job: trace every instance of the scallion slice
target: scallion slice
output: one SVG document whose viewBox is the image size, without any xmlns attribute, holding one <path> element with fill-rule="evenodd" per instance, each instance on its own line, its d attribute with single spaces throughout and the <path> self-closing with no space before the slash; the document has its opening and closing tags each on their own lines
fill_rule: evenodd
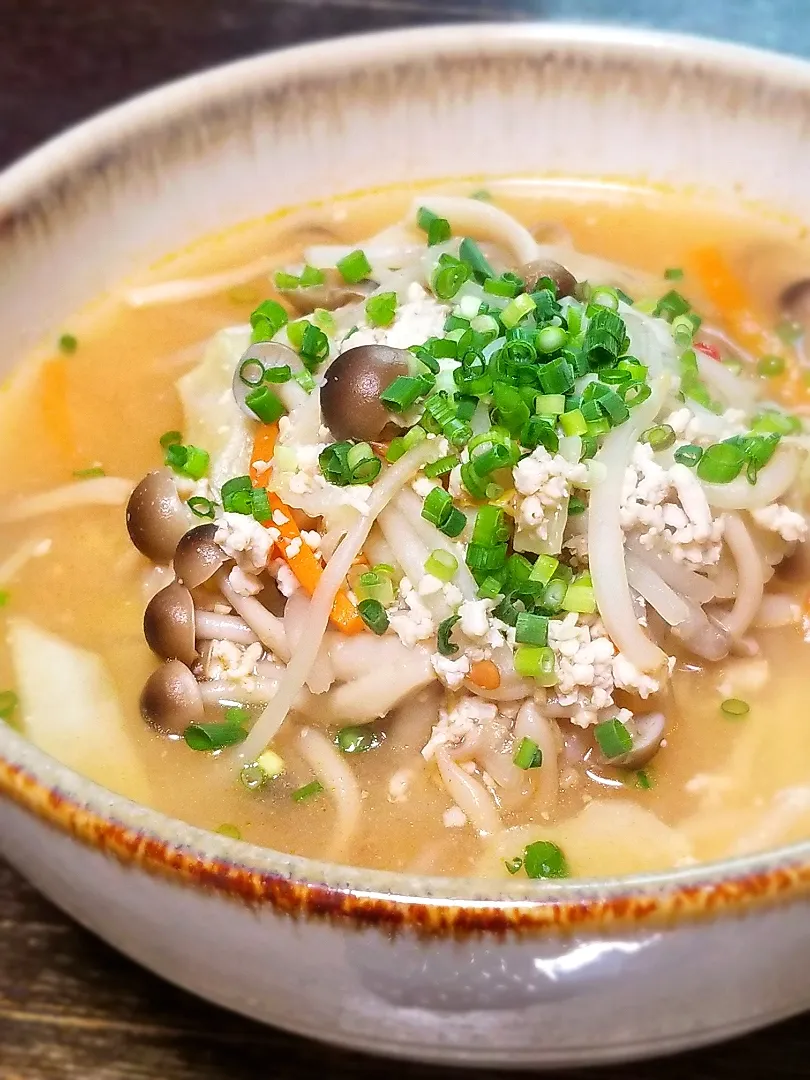
<svg viewBox="0 0 810 1080">
<path fill-rule="evenodd" d="M 519 744 L 513 757 L 513 761 L 516 766 L 523 770 L 527 770 L 542 767 L 543 757 L 542 751 L 535 741 L 525 736 Z"/>
<path fill-rule="evenodd" d="M 371 326 L 380 327 L 388 327 L 393 323 L 396 316 L 398 301 L 396 292 L 391 291 L 372 296 L 366 301 L 365 308 L 367 320 Z"/>
<path fill-rule="evenodd" d="M 459 567 L 458 559 L 451 553 L 440 548 L 431 552 L 424 564 L 424 568 L 427 573 L 444 582 L 450 582 L 457 572 Z"/>
<path fill-rule="evenodd" d="M 336 744 L 343 753 L 350 754 L 364 753 L 380 746 L 384 740 L 381 734 L 369 726 L 348 726 L 339 731 L 335 740 Z"/>
<path fill-rule="evenodd" d="M 437 215 L 426 207 L 420 207 L 417 212 L 417 226 L 427 234 L 427 240 L 429 247 L 448 241 L 452 234 L 449 221 Z"/>
<path fill-rule="evenodd" d="M 738 719 L 748 714 L 750 710 L 750 705 L 742 699 L 736 698 L 728 698 L 723 701 L 720 707 L 723 714 L 730 718 Z"/>
<path fill-rule="evenodd" d="M 454 627 L 460 620 L 460 616 L 454 615 L 441 622 L 437 631 L 437 650 L 442 656 L 449 657 L 455 655 L 458 651 L 459 646 L 450 640 L 450 635 Z"/>
<path fill-rule="evenodd" d="M 215 504 L 210 500 L 205 497 L 195 496 L 188 499 L 187 504 L 192 513 L 198 517 L 206 519 L 213 519 L 215 515 Z"/>
<path fill-rule="evenodd" d="M 389 626 L 389 620 L 386 612 L 379 600 L 369 599 L 358 602 L 358 611 L 365 624 L 371 631 L 377 635 L 383 635 L 387 630 Z"/>
<path fill-rule="evenodd" d="M 323 792 L 324 788 L 320 781 L 314 780 L 302 786 L 292 793 L 291 798 L 298 803 L 303 802 Z"/>
<path fill-rule="evenodd" d="M 527 876 L 532 879 L 563 878 L 569 876 L 569 870 L 565 856 L 561 848 L 552 842 L 548 841 L 537 841 L 527 846 L 524 851 L 523 864 Z"/>
<path fill-rule="evenodd" d="M 371 272 L 371 266 L 364 252 L 358 249 L 350 253 L 336 263 L 337 268 L 344 280 L 350 284 L 355 284 L 367 278 Z"/>
<path fill-rule="evenodd" d="M 617 718 L 614 718 L 596 725 L 594 729 L 594 735 L 605 758 L 610 759 L 620 757 L 632 750 L 632 737 L 626 726 Z"/>
</svg>

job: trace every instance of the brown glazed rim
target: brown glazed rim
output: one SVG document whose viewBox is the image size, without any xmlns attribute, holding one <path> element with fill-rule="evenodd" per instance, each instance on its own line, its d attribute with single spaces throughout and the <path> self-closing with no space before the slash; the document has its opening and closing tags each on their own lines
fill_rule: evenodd
<svg viewBox="0 0 810 1080">
<path fill-rule="evenodd" d="M 419 877 L 324 864 L 236 841 L 192 827 L 106 791 L 51 758 L 0 723 L 0 794 L 50 827 L 136 871 L 140 870 L 180 885 L 285 914 L 434 935 L 518 932 L 597 932 L 643 925 L 668 926 L 802 900 L 810 893 L 810 842 L 751 857 L 632 877 L 551 883 L 513 882 Z M 16 237 L 54 213 L 69 211 L 77 180 L 125 168 L 141 142 L 169 154 L 176 152 L 191 114 L 215 130 L 225 125 L 237 102 L 250 109 L 273 106 L 273 97 L 320 80 L 320 89 L 384 62 L 413 70 L 429 59 L 463 64 L 465 55 L 492 62 L 575 63 L 586 67 L 659 68 L 661 83 L 675 70 L 737 91 L 753 87 L 771 102 L 798 111 L 810 100 L 810 65 L 751 49 L 685 37 L 599 27 L 481 24 L 384 33 L 297 48 L 232 64 L 169 85 L 102 114 L 49 143 L 0 176 L 0 238 Z"/>
</svg>

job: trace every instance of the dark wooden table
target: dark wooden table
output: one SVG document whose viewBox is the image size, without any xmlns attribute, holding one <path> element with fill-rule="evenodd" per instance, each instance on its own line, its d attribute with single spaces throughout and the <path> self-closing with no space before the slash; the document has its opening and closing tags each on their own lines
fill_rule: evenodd
<svg viewBox="0 0 810 1080">
<path fill-rule="evenodd" d="M 620 19 L 735 38 L 810 54 L 810 4 L 795 0 L 682 0 L 677 6 L 646 0 L 111 0 L 0 0 L 0 165 L 74 121 L 155 83 L 237 56 L 307 39 L 357 31 L 460 19 L 542 17 Z M 0 1080 L 239 1080 L 365 1076 L 370 1080 L 393 1075 L 411 1080 L 435 1080 L 452 1075 L 448 1070 L 382 1062 L 332 1050 L 257 1025 L 208 1006 L 143 971 L 70 922 L 0 861 Z M 766 1076 L 786 1080 L 810 1077 L 810 1020 L 802 1018 L 722 1047 L 657 1063 L 603 1071 L 604 1078 L 675 1080 L 758 1080 Z M 471 1073 L 472 1080 L 495 1080 L 496 1072 Z M 576 1072 L 572 1080 L 595 1074 Z"/>
</svg>

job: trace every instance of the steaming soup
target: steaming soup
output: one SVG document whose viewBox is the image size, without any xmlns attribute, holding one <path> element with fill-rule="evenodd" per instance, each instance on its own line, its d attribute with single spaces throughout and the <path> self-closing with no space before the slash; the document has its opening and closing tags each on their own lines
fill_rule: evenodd
<svg viewBox="0 0 810 1080">
<path fill-rule="evenodd" d="M 810 251 L 803 229 L 750 211 L 639 188 L 497 181 L 477 192 L 470 184 L 378 192 L 273 217 L 200 242 L 74 319 L 53 352 L 30 358 L 4 393 L 1 557 L 4 717 L 48 751 L 104 785 L 199 826 L 290 852 L 375 867 L 449 874 L 583 876 L 662 868 L 762 849 L 810 835 L 810 727 L 804 690 L 808 435 L 803 343 Z"/>
</svg>

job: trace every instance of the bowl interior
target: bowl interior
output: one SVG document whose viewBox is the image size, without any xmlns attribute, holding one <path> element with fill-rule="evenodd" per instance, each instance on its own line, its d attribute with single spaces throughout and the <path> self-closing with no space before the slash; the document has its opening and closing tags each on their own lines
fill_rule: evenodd
<svg viewBox="0 0 810 1080">
<path fill-rule="evenodd" d="M 3 370 L 76 310 L 145 264 L 215 230 L 289 206 L 394 183 L 486 174 L 627 178 L 696 189 L 764 203 L 777 212 L 810 220 L 810 193 L 801 165 L 810 112 L 810 66 L 795 60 L 711 42 L 602 28 L 480 25 L 389 33 L 294 49 L 233 64 L 150 93 L 72 130 L 0 176 L 0 317 L 4 330 Z M 0 726 L 0 755 L 94 810 L 209 855 L 238 857 L 238 862 L 307 879 L 346 882 L 345 872 L 219 838 L 139 809 L 73 775 Z M 396 875 L 353 871 L 352 882 L 374 890 L 437 895 L 434 889 Z M 732 874 L 802 856 L 802 845 L 789 851 L 724 865 L 717 873 Z M 646 888 L 707 876 L 704 869 L 649 877 Z M 478 896 L 481 885 L 441 881 L 442 895 Z M 538 895 L 516 884 L 502 892 L 514 897 Z M 578 883 L 555 887 L 570 892 L 593 888 Z"/>
</svg>

